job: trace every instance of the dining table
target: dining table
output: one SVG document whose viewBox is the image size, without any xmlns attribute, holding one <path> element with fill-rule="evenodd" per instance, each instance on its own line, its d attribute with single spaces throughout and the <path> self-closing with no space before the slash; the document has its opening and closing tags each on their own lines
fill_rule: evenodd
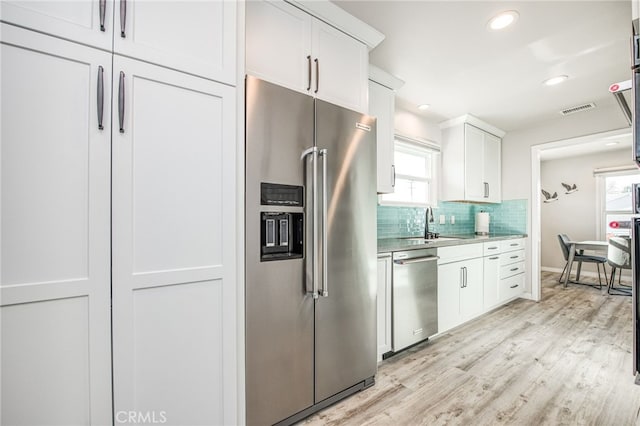
<svg viewBox="0 0 640 426">
<path fill-rule="evenodd" d="M 569 253 L 567 269 L 567 273 L 564 280 L 564 287 L 567 287 L 572 267 L 576 252 L 581 250 L 598 251 L 606 251 L 608 248 L 608 241 L 589 240 L 587 241 L 569 241 Z M 580 273 L 580 269 L 581 265 L 579 263 L 578 269 L 576 273 L 576 281 L 580 280 L 579 279 Z"/>
</svg>

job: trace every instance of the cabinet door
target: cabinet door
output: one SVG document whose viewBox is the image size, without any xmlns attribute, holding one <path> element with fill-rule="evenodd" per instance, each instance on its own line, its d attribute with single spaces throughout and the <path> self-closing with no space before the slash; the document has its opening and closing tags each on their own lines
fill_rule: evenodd
<svg viewBox="0 0 640 426">
<path fill-rule="evenodd" d="M 297 8 L 281 1 L 248 1 L 246 5 L 246 72 L 259 78 L 304 93 L 311 93 L 312 74 L 311 39 L 311 16 Z"/>
<path fill-rule="evenodd" d="M 312 50 L 314 74 L 314 80 L 312 84 L 312 90 L 318 98 L 365 114 L 368 110 L 368 53 L 366 45 L 321 21 L 314 19 L 312 23 Z"/>
<path fill-rule="evenodd" d="M 2 327 L 1 340 L 1 424 L 111 424 L 110 293 L 110 91 L 111 55 L 105 52 L 2 23 L 0 48 L 1 64 L 1 203 L 0 311 Z M 98 126 L 98 99 L 99 66 L 104 70 L 103 129 Z"/>
<path fill-rule="evenodd" d="M 111 50 L 112 42 L 113 20 L 113 0 L 104 0 L 104 8 L 100 7 L 101 0 L 67 1 L 59 0 L 45 1 L 3 0 L 0 4 L 0 19 L 6 22 L 32 29 L 48 34 L 107 50 Z"/>
<path fill-rule="evenodd" d="M 382 360 L 382 355 L 387 352 L 391 351 L 392 347 L 392 289 L 392 269 L 391 256 L 382 258 L 378 258 L 377 279 L 377 348 L 377 353 L 378 361 Z"/>
<path fill-rule="evenodd" d="M 376 130 L 377 134 L 377 193 L 392 193 L 394 190 L 395 179 L 394 166 L 394 127 L 393 123 L 394 117 L 395 94 L 394 91 L 375 82 L 369 80 L 369 114 L 375 116 L 377 120 Z"/>
<path fill-rule="evenodd" d="M 459 325 L 462 321 L 460 313 L 460 294 L 463 284 L 464 277 L 463 272 L 464 262 L 456 262 L 438 266 L 438 332 L 441 333 Z"/>
<path fill-rule="evenodd" d="M 235 88 L 115 55 L 114 59 L 113 146 L 113 337 L 114 411 L 155 412 L 156 419 L 164 413 L 171 424 L 236 424 L 235 408 L 228 406 L 234 397 L 236 346 L 234 208 L 236 201 L 235 174 Z M 121 87 L 125 99 L 121 104 Z"/>
<path fill-rule="evenodd" d="M 500 277 L 500 254 L 495 254 L 495 255 L 484 257 L 483 274 L 484 274 L 483 295 L 483 310 L 486 311 L 494 307 L 498 304 L 498 289 Z"/>
<path fill-rule="evenodd" d="M 464 124 L 465 152 L 465 199 L 471 201 L 487 201 L 486 197 L 484 175 L 484 136 L 485 132 L 471 125 Z"/>
<path fill-rule="evenodd" d="M 497 137 L 486 132 L 484 136 L 483 159 L 483 171 L 484 177 L 483 181 L 487 183 L 487 197 L 486 201 L 497 203 L 501 202 L 501 140 Z"/>
<path fill-rule="evenodd" d="M 206 78 L 234 85 L 236 84 L 236 1 L 166 1 L 118 0 L 115 6 L 116 25 L 113 46 L 115 52 L 127 56 L 175 69 Z"/>
<path fill-rule="evenodd" d="M 466 268 L 464 272 L 465 278 L 464 286 L 460 291 L 460 310 L 463 321 L 471 319 L 481 314 L 483 309 L 483 258 L 478 258 L 465 261 L 463 266 Z"/>
</svg>

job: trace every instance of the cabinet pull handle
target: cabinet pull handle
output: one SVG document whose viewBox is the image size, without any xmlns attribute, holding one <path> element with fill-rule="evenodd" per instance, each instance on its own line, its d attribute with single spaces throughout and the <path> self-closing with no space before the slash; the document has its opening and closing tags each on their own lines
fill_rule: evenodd
<svg viewBox="0 0 640 426">
<path fill-rule="evenodd" d="M 464 287 L 466 288 L 468 285 L 467 268 L 468 267 L 464 267 Z"/>
<path fill-rule="evenodd" d="M 392 170 L 392 187 L 395 188 L 396 180 L 396 174 L 395 165 L 393 165 L 391 166 Z"/>
<path fill-rule="evenodd" d="M 319 62 L 318 58 L 316 58 L 314 59 L 316 71 L 316 88 L 314 93 L 318 93 L 319 87 Z"/>
<path fill-rule="evenodd" d="M 460 288 L 464 288 L 464 267 L 461 267 L 460 270 Z"/>
<path fill-rule="evenodd" d="M 518 246 L 518 243 L 511 243 L 510 246 Z"/>
<path fill-rule="evenodd" d="M 496 256 L 497 257 L 492 257 L 488 259 L 490 260 L 496 260 L 500 258 Z"/>
<path fill-rule="evenodd" d="M 124 124 L 123 126 L 124 118 L 124 110 L 125 106 L 124 103 L 125 89 L 124 85 L 125 81 L 125 75 L 122 70 L 120 73 L 119 81 L 118 104 L 119 126 L 119 132 L 124 134 Z"/>
<path fill-rule="evenodd" d="M 489 196 L 489 184 L 487 182 L 483 182 L 484 186 L 484 198 L 488 198 Z"/>
<path fill-rule="evenodd" d="M 105 32 L 105 25 L 106 5 L 106 0 L 100 0 L 99 3 L 99 13 L 100 27 L 100 31 Z"/>
<path fill-rule="evenodd" d="M 312 71 L 311 56 L 309 55 L 307 56 L 308 66 L 308 86 L 306 90 L 308 91 L 311 89 Z"/>
<path fill-rule="evenodd" d="M 499 248 L 496 246 L 492 246 L 494 247 L 488 247 L 488 250 L 494 250 Z"/>
<path fill-rule="evenodd" d="M 512 289 L 517 287 L 520 285 L 516 284 L 509 287 L 512 288 Z"/>
<path fill-rule="evenodd" d="M 516 271 L 520 269 L 517 267 L 515 268 L 511 268 L 510 271 Z"/>
<path fill-rule="evenodd" d="M 97 92 L 97 104 L 98 126 L 99 131 L 104 129 L 103 124 L 104 95 L 104 69 L 102 65 L 98 67 Z"/>
<path fill-rule="evenodd" d="M 518 255 L 514 255 L 509 257 L 512 259 L 515 259 L 519 257 Z"/>
<path fill-rule="evenodd" d="M 126 36 L 126 31 L 125 33 L 126 27 L 126 0 L 120 0 L 120 14 L 121 34 L 121 38 L 125 38 Z"/>
</svg>

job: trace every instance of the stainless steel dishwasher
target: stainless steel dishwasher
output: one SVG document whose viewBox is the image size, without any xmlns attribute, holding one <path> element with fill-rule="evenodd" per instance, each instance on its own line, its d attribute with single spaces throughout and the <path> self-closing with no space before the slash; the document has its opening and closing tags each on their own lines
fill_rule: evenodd
<svg viewBox="0 0 640 426">
<path fill-rule="evenodd" d="M 437 333 L 438 329 L 437 290 L 437 248 L 397 252 L 393 253 L 393 281 L 392 290 L 393 334 L 392 341 L 394 353 L 421 341 Z"/>
</svg>

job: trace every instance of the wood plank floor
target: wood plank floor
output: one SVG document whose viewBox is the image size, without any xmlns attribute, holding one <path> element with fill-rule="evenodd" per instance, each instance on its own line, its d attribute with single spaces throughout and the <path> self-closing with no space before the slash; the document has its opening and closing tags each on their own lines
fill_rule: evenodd
<svg viewBox="0 0 640 426">
<path fill-rule="evenodd" d="M 605 291 L 585 286 L 571 285 L 564 290 L 557 282 L 557 274 L 543 272 L 543 299 L 540 303 L 524 300 L 517 300 L 428 342 L 414 347 L 383 362 L 376 377 L 376 385 L 322 411 L 304 421 L 304 425 L 491 425 L 500 424 L 523 425 L 640 425 L 640 386 L 635 385 L 632 373 L 632 346 L 631 297 L 609 296 Z"/>
</svg>

